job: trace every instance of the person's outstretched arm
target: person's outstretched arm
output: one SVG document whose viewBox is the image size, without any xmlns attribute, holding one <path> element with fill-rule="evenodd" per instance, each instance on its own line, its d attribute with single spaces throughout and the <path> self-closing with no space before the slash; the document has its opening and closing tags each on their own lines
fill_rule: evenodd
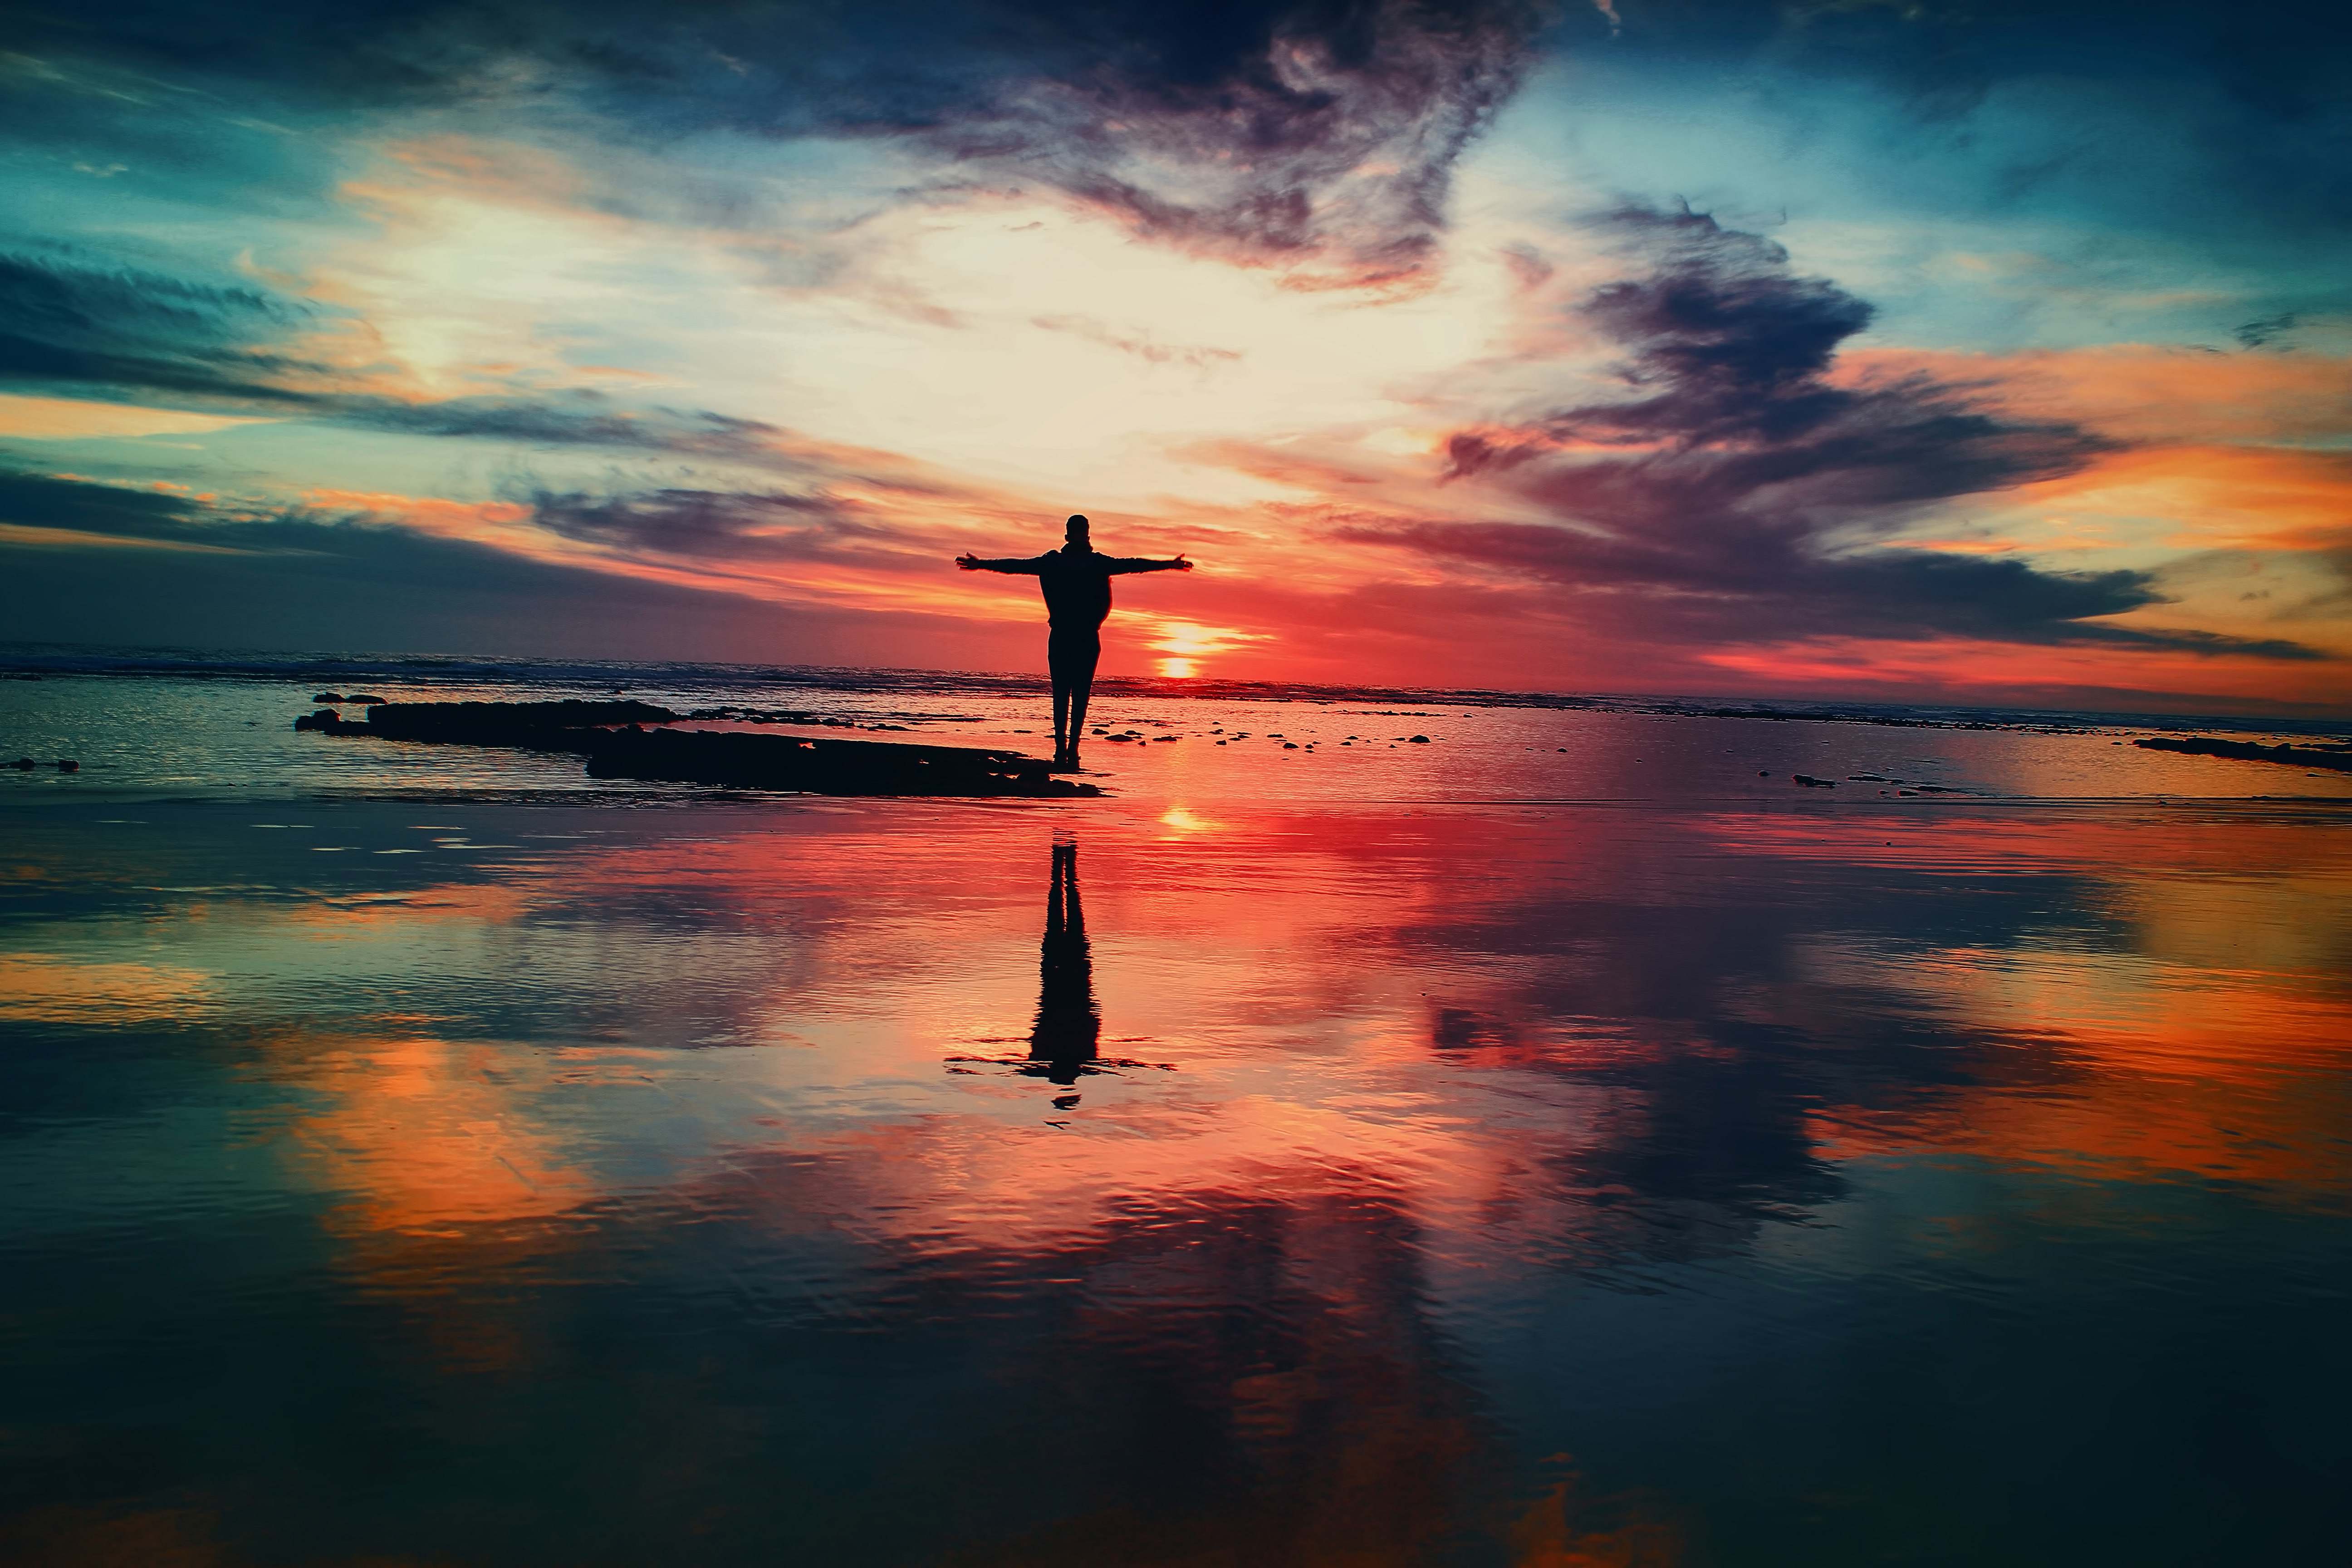
<svg viewBox="0 0 2352 1568">
<path fill-rule="evenodd" d="M 955 559 L 960 569 L 967 571 L 982 570 L 1015 574 L 1038 574 L 1046 557 L 984 559 L 967 553 Z"/>
<path fill-rule="evenodd" d="M 1108 574 L 1116 575 L 1164 571 L 1192 571 L 1193 564 L 1181 555 L 1169 560 L 1158 560 L 1143 558 L 1113 558 L 1108 563 Z"/>
</svg>

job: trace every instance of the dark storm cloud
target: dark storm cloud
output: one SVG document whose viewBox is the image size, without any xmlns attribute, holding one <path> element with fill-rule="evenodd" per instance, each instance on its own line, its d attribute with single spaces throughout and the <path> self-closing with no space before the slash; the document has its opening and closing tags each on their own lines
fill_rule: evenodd
<svg viewBox="0 0 2352 1568">
<path fill-rule="evenodd" d="M 260 556 L 343 558 L 377 555 L 382 535 L 417 536 L 373 514 L 296 506 L 243 506 L 173 489 L 140 488 L 26 471 L 0 469 L 0 523 L 98 537 L 127 545 L 199 548 L 210 552 Z M 520 558 L 469 544 L 466 549 L 520 565 Z"/>
<path fill-rule="evenodd" d="M 631 552 L 719 561 L 767 556 L 837 556 L 857 546 L 893 538 L 889 531 L 870 524 L 827 497 L 669 489 L 602 497 L 536 489 L 525 497 L 537 523 L 563 537 Z M 306 507 L 242 508 L 168 489 L 145 489 L 16 470 L 0 470 L 0 522 L 163 545 L 190 544 L 260 552 L 336 551 L 355 529 L 381 531 L 398 524 L 370 514 Z"/>
<path fill-rule="evenodd" d="M 953 625 L 911 613 L 783 605 L 604 570 L 532 559 L 485 543 L 419 531 L 379 514 L 305 507 L 245 507 L 189 496 L 0 468 L 0 623 L 18 640 L 257 648 L 373 648 L 569 657 L 903 662 L 908 647 L 940 645 Z"/>
<path fill-rule="evenodd" d="M 260 289 L 169 276 L 68 253 L 50 254 L 0 252 L 0 384 L 61 383 L 280 405 L 309 400 L 288 382 L 320 367 L 258 346 L 287 338 L 310 320 L 306 307 Z"/>
<path fill-rule="evenodd" d="M 854 508 L 828 495 L 668 488 L 604 496 L 536 490 L 528 497 L 536 522 L 558 535 L 633 554 L 652 554 L 718 563 L 776 560 L 887 561 L 899 533 L 862 518 Z"/>
<path fill-rule="evenodd" d="M 1413 275 L 1427 263 L 1444 225 L 1452 167 L 1517 87 L 1537 31 L 1538 7 L 1514 0 L 1341 0 L 1321 4 L 1165 10 L 1121 7 L 1082 13 L 1102 49 L 1008 89 L 929 137 L 954 156 L 1043 181 L 1122 217 L 1148 236 L 1252 258 L 1326 255 L 1345 266 L 1339 282 L 1381 282 Z"/>
<path fill-rule="evenodd" d="M 153 70 L 188 70 L 312 94 L 324 101 L 445 101 L 545 89 L 530 65 L 648 89 L 744 84 L 712 108 L 765 125 L 852 119 L 921 127 L 986 107 L 1002 82 L 1017 77 L 1120 83 L 1168 104 L 1238 83 L 1265 82 L 1274 44 L 1327 47 L 1343 69 L 1396 61 L 1400 37 L 1426 37 L 1459 59 L 1493 34 L 1530 41 L 1551 20 L 1559 43 L 1699 62 L 1804 64 L 1902 83 L 1923 94 L 1962 94 L 2005 77 L 2210 75 L 2258 109 L 2302 116 L 2338 107 L 2348 41 L 2338 5 L 2313 0 L 2221 7 L 2200 0 L 1639 0 L 1618 6 L 1502 5 L 1475 0 L 869 0 L 859 5 L 753 0 L 277 0 L 193 7 L 165 0 L 116 0 L 98 14 L 11 1 L 0 12 L 18 51 L 110 58 Z M 761 74 L 803 88 L 802 100 L 762 103 Z"/>
<path fill-rule="evenodd" d="M 660 488 L 594 495 L 532 488 L 510 498 L 530 507 L 532 521 L 551 533 L 631 558 L 660 557 L 718 568 L 751 562 L 817 561 L 888 570 L 904 567 L 911 542 L 906 534 L 819 489 L 804 492 Z M 189 496 L 177 488 L 142 488 L 0 468 L 0 523 L 93 535 L 131 543 L 260 554 L 345 554 L 361 533 L 405 532 L 394 519 L 312 507 L 245 507 Z M 538 426 L 527 418 L 479 427 L 518 437 Z M 818 479 L 813 463 L 803 466 L 803 483 Z M 927 568 L 937 552 L 923 551 Z"/>
<path fill-rule="evenodd" d="M 1580 607 L 1624 630 L 1751 641 L 1840 633 L 1888 637 L 1938 635 L 2029 642 L 2086 641 L 2289 658 L 2318 657 L 2294 644 L 2106 626 L 2101 618 L 2165 602 L 2147 572 L 2047 573 L 2019 561 L 1872 545 L 1933 505 L 2068 473 L 2107 445 L 2074 425 L 2010 418 L 1978 404 L 1979 392 L 1916 377 L 1863 386 L 1835 384 L 1826 376 L 1841 342 L 1868 325 L 1870 307 L 1826 279 L 1793 275 L 1781 247 L 1696 214 L 1625 209 L 1604 226 L 1647 259 L 1644 274 L 1594 289 L 1580 309 L 1586 320 L 1625 352 L 1617 371 L 1634 396 L 1573 405 L 1520 427 L 1460 432 L 1449 443 L 1450 473 L 1500 482 L 1558 516 L 1560 524 L 1425 524 L 1339 529 L 1341 538 L 1392 544 L 1553 585 L 1580 595 Z"/>
<path fill-rule="evenodd" d="M 208 511 L 205 504 L 179 495 L 0 468 L 0 522 L 23 527 L 66 530 L 127 539 L 178 542 L 191 540 Z"/>
<path fill-rule="evenodd" d="M 416 404 L 373 396 L 344 395 L 318 399 L 318 415 L 343 423 L 395 433 L 450 438 L 493 440 L 541 447 L 593 447 L 702 458 L 799 470 L 805 464 L 782 449 L 792 434 L 778 426 L 708 411 L 625 407 L 593 390 L 572 389 L 536 396 L 485 395 Z"/>
<path fill-rule="evenodd" d="M 2074 642 L 2295 660 L 2326 657 L 2290 640 L 2242 638 L 2195 630 L 2146 629 L 2104 625 L 2093 619 L 2166 602 L 2154 574 L 2126 570 L 2074 574 L 2042 572 L 2023 563 L 1915 550 L 1878 550 L 1827 561 L 1751 540 L 1718 552 L 1652 547 L 1533 524 L 1422 524 L 1337 529 L 1332 536 L 1358 542 L 1401 545 L 1428 555 L 1542 583 L 1573 595 L 1574 608 L 1611 633 L 1671 641 L 1753 642 L 1839 634 L 1893 638 L 1933 635 L 2031 643 Z"/>
<path fill-rule="evenodd" d="M 473 542 L 434 537 L 372 520 L 294 510 L 240 514 L 190 498 L 0 471 L 0 522 L 74 531 L 49 542 L 22 536 L 0 540 L 0 614 L 14 637 L 35 641 L 302 648 L 415 648 L 543 654 L 561 649 L 620 657 L 727 657 L 744 648 L 793 643 L 799 633 L 773 605 L 524 559 Z M 110 536 L 118 544 L 85 548 L 76 535 Z"/>
<path fill-rule="evenodd" d="M 1456 476 L 1513 466 L 1571 443 L 1660 448 L 1676 460 L 1667 471 L 1602 468 L 1586 503 L 1608 508 L 1608 480 L 1637 478 L 1622 502 L 1641 508 L 1646 487 L 1671 478 L 1687 500 L 1731 505 L 1751 491 L 1808 477 L 1820 482 L 1816 503 L 1874 504 L 1932 500 L 2065 473 L 2105 445 L 2073 425 L 1998 419 L 1969 404 L 1969 390 L 1916 379 L 1865 389 L 1834 385 L 1824 377 L 1842 342 L 1871 323 L 1873 308 L 1828 279 L 1792 275 L 1784 248 L 1758 236 L 1723 227 L 1705 214 L 1625 207 L 1598 226 L 1646 261 L 1646 275 L 1597 288 L 1580 309 L 1586 321 L 1625 351 L 1617 373 L 1640 396 L 1570 407 L 1513 433 L 1457 435 L 1449 444 L 1450 468 Z"/>
<path fill-rule="evenodd" d="M 13 15 L 22 48 L 110 57 L 151 70 L 251 85 L 326 113 L 368 104 L 495 102 L 506 108 L 583 99 L 648 135 L 719 125 L 755 134 L 899 136 L 948 156 L 982 181 L 1041 183 L 1120 216 L 1144 234 L 1251 258 L 1312 258 L 1334 264 L 1338 281 L 1381 281 L 1413 274 L 1434 247 L 1453 164 L 1517 87 L 1543 21 L 1543 0 L 1234 0 L 1212 5 L 1098 0 L 887 0 L 850 7 L 712 3 L 659 7 L 613 1 L 331 5 L 320 0 L 197 9 L 137 1 L 110 7 L 102 27 L 27 6 Z"/>
</svg>

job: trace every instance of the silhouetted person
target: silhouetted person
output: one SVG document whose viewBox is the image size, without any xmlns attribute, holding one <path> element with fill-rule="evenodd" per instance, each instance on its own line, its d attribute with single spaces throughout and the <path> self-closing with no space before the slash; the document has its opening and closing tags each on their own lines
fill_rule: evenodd
<svg viewBox="0 0 2352 1568">
<path fill-rule="evenodd" d="M 960 568 L 1039 576 L 1049 619 L 1048 662 L 1052 684 L 1056 766 L 1076 767 L 1094 675 L 1100 653 L 1099 628 L 1111 609 L 1110 576 L 1170 570 L 1191 571 L 1192 563 L 1181 555 L 1169 561 L 1109 557 L 1092 550 L 1087 518 L 1075 514 L 1067 520 L 1065 547 L 1030 559 L 982 559 L 968 553 L 956 559 Z"/>
<path fill-rule="evenodd" d="M 1052 849 L 1052 875 L 1041 955 L 1041 989 L 1037 1013 L 1031 1037 L 1031 1061 L 1044 1064 L 1050 1081 L 1062 1086 L 1075 1085 L 1083 1069 L 1097 1058 L 1100 1020 L 1092 983 L 1090 951 L 1085 929 L 1076 873 L 1076 845 L 1057 843 Z"/>
</svg>

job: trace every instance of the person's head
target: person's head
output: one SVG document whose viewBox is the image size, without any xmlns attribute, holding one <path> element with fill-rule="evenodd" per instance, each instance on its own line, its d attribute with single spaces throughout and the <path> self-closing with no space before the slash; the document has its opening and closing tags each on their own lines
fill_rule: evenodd
<svg viewBox="0 0 2352 1568">
<path fill-rule="evenodd" d="M 1089 523 L 1085 515 L 1072 515 L 1067 520 L 1066 527 L 1066 547 L 1084 552 L 1090 550 Z"/>
</svg>

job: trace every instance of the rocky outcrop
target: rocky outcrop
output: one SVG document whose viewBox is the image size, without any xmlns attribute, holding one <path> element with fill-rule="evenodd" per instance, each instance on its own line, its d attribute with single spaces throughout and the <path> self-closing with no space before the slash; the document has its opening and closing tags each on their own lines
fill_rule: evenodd
<svg viewBox="0 0 2352 1568">
<path fill-rule="evenodd" d="M 1081 797 L 1100 795 L 1099 787 L 1051 777 L 1047 763 L 1010 752 L 783 735 L 646 729 L 681 717 L 664 707 L 632 700 L 378 704 L 363 721 L 346 720 L 329 708 L 296 719 L 297 731 L 425 743 L 504 747 L 581 754 L 591 777 L 688 783 L 718 787 L 861 795 Z"/>
<path fill-rule="evenodd" d="M 625 730 L 598 732 L 586 754 L 590 776 L 681 782 L 716 786 L 857 795 L 932 795 L 1073 797 L 1100 795 L 1099 787 L 1052 777 L 1045 762 L 1011 752 L 903 743 L 725 732 Z"/>
<path fill-rule="evenodd" d="M 2274 746 L 2205 738 L 2181 738 L 2159 736 L 2137 740 L 2135 743 L 2139 748 L 2189 754 L 2275 763 L 2331 771 L 2352 772 L 2352 751 L 2282 744 Z"/>
<path fill-rule="evenodd" d="M 325 707 L 293 721 L 296 730 L 425 742 L 507 746 L 563 751 L 579 750 L 578 738 L 600 726 L 671 721 L 681 716 L 663 707 L 632 700 L 593 701 L 571 700 L 544 702 L 377 703 L 370 707 L 365 720 L 349 720 Z"/>
</svg>

